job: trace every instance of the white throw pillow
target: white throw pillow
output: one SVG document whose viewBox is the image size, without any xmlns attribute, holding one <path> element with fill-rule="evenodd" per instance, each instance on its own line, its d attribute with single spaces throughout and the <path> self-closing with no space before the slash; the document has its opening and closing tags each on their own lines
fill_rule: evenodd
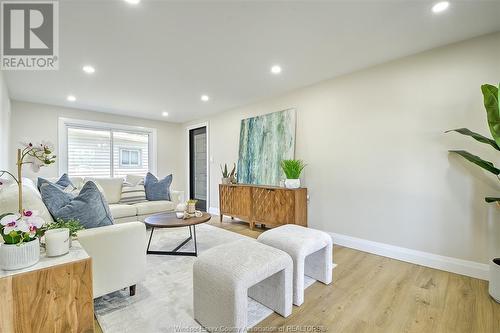
<svg viewBox="0 0 500 333">
<path fill-rule="evenodd" d="M 143 185 L 144 183 L 145 176 L 135 175 L 131 174 L 127 174 L 124 181 L 132 185 L 138 185 L 141 181 Z"/>
<path fill-rule="evenodd" d="M 124 182 L 122 188 L 121 198 L 119 203 L 124 204 L 133 204 L 147 201 L 146 196 L 144 185 L 144 181 L 142 180 L 135 185 L 128 182 Z"/>
</svg>

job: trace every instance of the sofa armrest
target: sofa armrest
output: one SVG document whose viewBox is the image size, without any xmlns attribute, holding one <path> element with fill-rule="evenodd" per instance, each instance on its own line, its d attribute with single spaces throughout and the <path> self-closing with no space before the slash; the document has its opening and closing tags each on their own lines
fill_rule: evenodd
<svg viewBox="0 0 500 333">
<path fill-rule="evenodd" d="M 146 228 L 144 224 L 140 222 L 130 222 L 128 223 L 118 224 L 96 228 L 83 230 L 78 233 L 78 240 L 83 247 L 92 259 L 94 299 L 114 291 L 134 285 L 145 278 L 146 266 Z"/>
<path fill-rule="evenodd" d="M 181 191 L 171 190 L 170 193 L 171 200 L 175 205 L 176 206 L 180 203 L 184 203 L 185 199 L 184 198 L 184 191 Z"/>
</svg>

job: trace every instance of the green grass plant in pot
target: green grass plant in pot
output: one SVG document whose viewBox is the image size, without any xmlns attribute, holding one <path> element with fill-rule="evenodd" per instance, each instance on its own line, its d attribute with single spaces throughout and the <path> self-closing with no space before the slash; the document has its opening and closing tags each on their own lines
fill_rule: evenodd
<svg viewBox="0 0 500 333">
<path fill-rule="evenodd" d="M 281 162 L 281 166 L 286 177 L 285 184 L 285 188 L 300 188 L 301 184 L 300 179 L 301 174 L 306 165 L 302 160 L 284 160 Z"/>
<path fill-rule="evenodd" d="M 488 84 L 483 84 L 481 88 L 483 95 L 489 129 L 493 139 L 489 138 L 465 128 L 454 129 L 446 132 L 453 131 L 471 137 L 477 141 L 488 145 L 497 151 L 500 151 L 500 128 L 499 87 Z M 495 258 L 495 256 L 500 256 L 500 250 L 499 231 L 497 231 L 492 237 L 494 240 L 492 246 L 494 256 L 490 262 L 490 274 L 489 293 L 496 301 L 500 303 L 500 258 Z M 496 167 L 493 163 L 464 150 L 450 150 L 450 152 L 461 156 L 470 162 L 493 174 L 500 182 L 500 169 Z M 496 203 L 495 207 L 490 207 L 490 219 L 497 220 L 496 216 L 499 216 L 500 197 L 486 197 L 485 201 L 489 203 Z M 491 225 L 496 230 L 500 230 L 498 222 Z"/>
</svg>

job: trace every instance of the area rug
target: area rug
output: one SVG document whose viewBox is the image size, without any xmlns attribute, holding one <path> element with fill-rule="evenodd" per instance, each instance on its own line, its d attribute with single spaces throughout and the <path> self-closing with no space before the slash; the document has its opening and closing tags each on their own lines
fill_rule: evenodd
<svg viewBox="0 0 500 333">
<path fill-rule="evenodd" d="M 192 296 L 192 267 L 197 257 L 147 255 L 146 279 L 137 285 L 136 296 L 130 297 L 127 290 L 118 291 L 99 298 L 95 300 L 95 314 L 104 333 L 133 332 L 149 333 L 166 332 L 204 332 L 203 328 L 193 319 Z M 198 251 L 200 253 L 212 247 L 248 237 L 208 225 L 204 224 L 196 227 Z M 175 229 L 156 229 L 151 243 L 151 250 L 171 250 L 188 236 L 188 228 L 177 228 Z M 249 298 L 248 315 L 248 326 L 252 327 L 270 315 L 274 311 Z M 191 241 L 181 249 L 187 251 L 193 251 L 193 245 Z M 315 281 L 309 278 L 305 281 L 307 287 Z"/>
</svg>

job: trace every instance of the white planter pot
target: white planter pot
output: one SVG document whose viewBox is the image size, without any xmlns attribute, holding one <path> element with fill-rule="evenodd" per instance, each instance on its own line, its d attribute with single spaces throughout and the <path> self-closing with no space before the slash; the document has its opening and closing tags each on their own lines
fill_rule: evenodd
<svg viewBox="0 0 500 333">
<path fill-rule="evenodd" d="M 500 303 L 500 258 L 496 258 L 490 261 L 490 272 L 489 289 L 489 293 L 492 298 L 495 299 L 496 302 Z"/>
<path fill-rule="evenodd" d="M 40 257 L 40 247 L 39 238 L 34 240 L 20 245 L 4 244 L 0 245 L 0 268 L 4 270 L 15 270 L 25 268 L 31 266 L 35 264 L 39 261 Z"/>
<path fill-rule="evenodd" d="M 493 299 L 500 303 L 500 207 L 496 204 L 490 204 L 488 212 L 488 223 L 489 245 L 490 270 L 489 277 L 489 293 Z"/>
<path fill-rule="evenodd" d="M 225 185 L 230 184 L 231 184 L 231 178 L 222 178 L 221 183 Z"/>
<path fill-rule="evenodd" d="M 285 187 L 288 188 L 294 189 L 296 188 L 300 188 L 301 185 L 300 180 L 301 179 L 286 179 L 285 182 Z"/>
</svg>

